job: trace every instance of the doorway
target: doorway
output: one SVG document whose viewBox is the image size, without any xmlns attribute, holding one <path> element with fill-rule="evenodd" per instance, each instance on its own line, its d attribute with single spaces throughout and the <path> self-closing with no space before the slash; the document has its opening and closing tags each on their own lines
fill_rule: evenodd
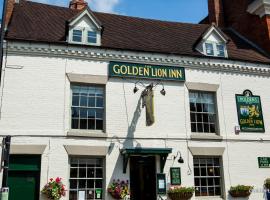
<svg viewBox="0 0 270 200">
<path fill-rule="evenodd" d="M 39 155 L 10 155 L 10 166 L 8 176 L 9 196 L 9 200 L 38 200 L 39 198 L 40 175 L 40 170 L 41 156 Z"/>
<path fill-rule="evenodd" d="M 131 156 L 130 159 L 130 180 L 131 200 L 156 200 L 156 161 L 155 156 Z"/>
</svg>

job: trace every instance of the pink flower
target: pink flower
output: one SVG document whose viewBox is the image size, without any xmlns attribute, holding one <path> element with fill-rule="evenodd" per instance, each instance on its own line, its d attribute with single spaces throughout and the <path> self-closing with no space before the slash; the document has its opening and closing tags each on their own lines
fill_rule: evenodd
<svg viewBox="0 0 270 200">
<path fill-rule="evenodd" d="M 61 182 L 61 178 L 57 177 L 55 181 L 57 182 L 55 183 L 57 183 Z"/>
</svg>

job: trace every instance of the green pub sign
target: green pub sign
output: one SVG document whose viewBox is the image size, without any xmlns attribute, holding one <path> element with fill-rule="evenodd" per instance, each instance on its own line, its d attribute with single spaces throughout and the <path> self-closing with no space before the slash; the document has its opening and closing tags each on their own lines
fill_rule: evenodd
<svg viewBox="0 0 270 200">
<path fill-rule="evenodd" d="M 112 77 L 116 77 L 137 78 L 143 78 L 160 80 L 181 81 L 185 81 L 185 70 L 183 67 L 167 66 L 154 65 L 142 64 L 134 63 L 114 62 L 110 62 L 109 65 L 109 76 Z"/>
<path fill-rule="evenodd" d="M 258 160 L 259 168 L 270 168 L 270 157 L 258 157 Z"/>
<path fill-rule="evenodd" d="M 249 90 L 245 90 L 243 94 L 236 94 L 236 100 L 238 116 L 238 119 L 241 131 L 246 132 L 265 132 L 263 116 L 261 103 L 260 96 L 253 96 L 251 91 Z"/>
<path fill-rule="evenodd" d="M 178 168 L 171 167 L 170 170 L 171 185 L 181 185 L 181 170 L 178 166 Z"/>
</svg>

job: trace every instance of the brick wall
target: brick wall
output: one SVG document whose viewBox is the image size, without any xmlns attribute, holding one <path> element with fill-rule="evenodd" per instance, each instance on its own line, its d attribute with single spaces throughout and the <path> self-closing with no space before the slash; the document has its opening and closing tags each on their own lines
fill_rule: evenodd
<svg viewBox="0 0 270 200">
<path fill-rule="evenodd" d="M 261 48 L 270 53 L 270 16 L 265 16 L 261 18 L 257 15 L 253 15 L 247 12 L 247 8 L 252 1 L 250 0 L 208 0 L 209 18 L 209 24 L 214 23 L 221 27 L 225 27 L 232 28 L 251 41 Z"/>
</svg>

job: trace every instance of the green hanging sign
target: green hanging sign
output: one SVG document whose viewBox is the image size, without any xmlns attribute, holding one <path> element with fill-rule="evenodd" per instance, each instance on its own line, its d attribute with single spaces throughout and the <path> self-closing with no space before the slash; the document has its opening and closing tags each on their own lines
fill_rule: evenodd
<svg viewBox="0 0 270 200">
<path fill-rule="evenodd" d="M 185 81 L 185 70 L 183 67 L 167 66 L 154 65 L 144 64 L 133 63 L 115 62 L 110 62 L 109 65 L 109 76 L 112 77 L 117 77 L 138 78 L 143 78 L 161 80 L 181 81 Z"/>
<path fill-rule="evenodd" d="M 236 100 L 238 116 L 239 126 L 240 124 L 241 131 L 246 132 L 265 132 L 263 116 L 261 103 L 260 96 L 254 96 L 250 90 L 246 90 L 241 94 L 236 94 Z"/>
</svg>

